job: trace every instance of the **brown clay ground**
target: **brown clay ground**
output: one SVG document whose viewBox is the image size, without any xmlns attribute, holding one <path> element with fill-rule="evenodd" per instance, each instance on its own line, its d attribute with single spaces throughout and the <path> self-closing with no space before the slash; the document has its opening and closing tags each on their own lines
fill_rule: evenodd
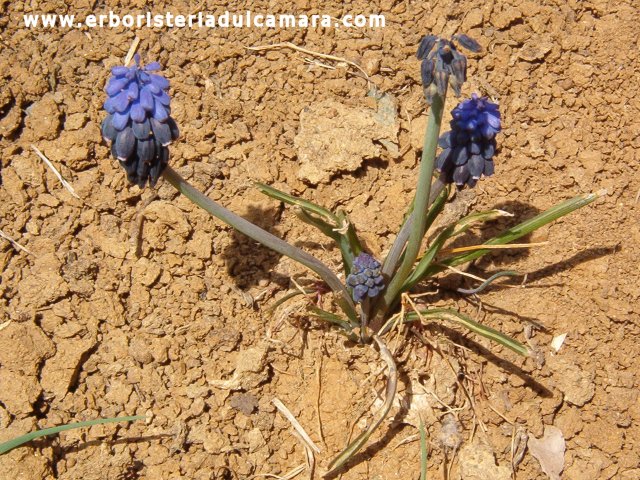
<svg viewBox="0 0 640 480">
<path fill-rule="evenodd" d="M 429 327 L 420 334 L 441 348 L 439 354 L 412 335 L 391 340 L 401 371 L 399 399 L 414 406 L 409 414 L 397 409 L 342 479 L 417 479 L 416 404 L 428 424 L 430 478 L 442 478 L 451 463 L 451 478 L 509 478 L 513 436 L 541 437 L 545 426 L 558 426 L 567 441 L 563 479 L 640 479 L 639 336 L 639 105 L 638 11 L 634 1 L 616 1 L 356 2 L 348 8 L 333 0 L 320 7 L 302 0 L 286 7 L 267 2 L 242 2 L 237 10 L 327 12 L 337 17 L 349 12 L 385 12 L 388 26 L 380 30 L 220 30 L 138 31 L 143 58 L 160 60 L 172 82 L 174 115 L 183 134 L 172 150 L 172 164 L 215 199 L 337 266 L 339 254 L 293 215 L 251 189 L 251 180 L 267 182 L 330 207 L 345 207 L 373 253 L 387 250 L 415 184 L 417 152 L 414 136 L 426 116 L 414 51 L 422 34 L 465 32 L 481 41 L 483 53 L 471 56 L 466 96 L 475 90 L 499 100 L 505 121 L 496 175 L 480 184 L 473 208 L 500 207 L 524 217 L 577 194 L 607 189 L 607 197 L 528 238 L 549 243 L 528 253 L 494 255 L 471 268 L 479 276 L 507 267 L 528 274 L 528 289 L 493 288 L 482 295 L 482 310 L 450 294 L 430 295 L 428 301 L 454 306 L 522 340 L 532 321 L 545 326 L 530 339 L 544 353 L 544 361 L 526 360 L 461 331 Z M 150 413 L 150 422 L 69 432 L 0 456 L 1 479 L 248 478 L 258 474 L 283 475 L 305 462 L 304 449 L 271 402 L 276 397 L 287 405 L 323 451 L 316 458 L 319 471 L 361 429 L 383 385 L 382 364 L 372 349 L 348 345 L 339 335 L 303 315 L 295 303 L 271 316 L 265 310 L 297 281 L 314 278 L 292 262 L 255 246 L 187 202 L 161 181 L 157 194 L 128 186 L 100 138 L 102 91 L 110 66 L 121 63 L 135 35 L 129 31 L 28 31 L 19 24 L 28 4 L 3 1 L 0 5 L 0 156 L 2 167 L 0 228 L 32 253 L 17 251 L 6 241 L 0 242 L 0 442 L 33 429 L 97 417 Z M 378 90 L 395 96 L 399 121 L 398 158 L 384 151 L 355 171 L 334 175 L 329 183 L 307 185 L 298 178 L 299 160 L 294 142 L 303 109 L 327 100 L 353 108 L 371 108 L 367 82 L 346 65 L 327 62 L 334 70 L 304 61 L 308 56 L 286 49 L 254 53 L 244 47 L 286 41 L 361 64 Z M 76 190 L 81 200 L 73 198 L 30 149 L 32 143 L 46 154 Z M 90 2 L 41 2 L 33 11 L 90 13 Z M 528 452 L 516 470 L 518 479 L 548 478 Z M 199 7 L 182 1 L 169 7 L 173 12 L 223 11 L 225 3 L 211 1 Z M 459 436 L 444 438 L 454 423 L 432 393 L 455 410 Z M 565 332 L 569 335 L 558 355 L 551 354 L 550 339 Z M 94 9 L 126 9 L 115 1 Z M 143 215 L 140 249 L 134 237 Z M 476 409 L 471 409 L 461 384 L 471 393 Z M 484 470 L 473 474 L 474 455 Z M 445 443 L 463 441 L 455 453 Z M 420 383 L 432 394 L 415 390 Z"/>
</svg>

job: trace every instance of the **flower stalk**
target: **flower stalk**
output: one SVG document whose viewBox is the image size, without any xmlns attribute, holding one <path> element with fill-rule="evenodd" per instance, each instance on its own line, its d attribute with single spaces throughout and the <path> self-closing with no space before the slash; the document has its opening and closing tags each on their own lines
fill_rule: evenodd
<svg viewBox="0 0 640 480">
<path fill-rule="evenodd" d="M 414 209 L 415 215 L 411 227 L 404 256 L 397 271 L 393 276 L 380 302 L 378 317 L 383 316 L 398 296 L 405 281 L 408 277 L 418 256 L 424 233 L 427 218 L 426 214 L 429 204 L 435 157 L 442 121 L 446 91 L 445 87 L 444 95 L 434 94 L 425 134 L 418 181 L 414 202 Z M 374 331 L 380 326 L 383 319 L 379 318 L 371 324 Z"/>
</svg>

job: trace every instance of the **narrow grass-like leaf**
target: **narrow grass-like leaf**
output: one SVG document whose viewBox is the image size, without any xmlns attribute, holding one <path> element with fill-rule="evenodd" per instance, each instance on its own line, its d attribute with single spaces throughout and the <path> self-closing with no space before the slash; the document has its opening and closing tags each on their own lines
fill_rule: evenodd
<svg viewBox="0 0 640 480">
<path fill-rule="evenodd" d="M 262 183 L 256 182 L 255 184 L 256 188 L 266 195 L 270 197 L 293 206 L 297 206 L 314 213 L 328 220 L 332 221 L 336 225 L 340 225 L 337 216 L 327 209 L 312 202 L 290 195 L 275 188 Z"/>
<path fill-rule="evenodd" d="M 435 239 L 431 244 L 419 262 L 403 287 L 403 291 L 409 290 L 424 278 L 435 257 L 449 239 L 458 235 L 466 231 L 474 224 L 480 222 L 487 222 L 505 216 L 512 215 L 501 210 L 489 210 L 491 211 L 480 212 L 469 215 L 450 225 L 443 230 Z"/>
<path fill-rule="evenodd" d="M 382 297 L 380 310 L 383 315 L 399 296 L 407 279 L 411 273 L 415 262 L 419 254 L 425 230 L 426 218 L 425 214 L 428 210 L 434 167 L 434 163 L 438 142 L 446 95 L 446 90 L 441 94 L 435 94 L 430 108 L 424 139 L 420 165 L 412 215 L 414 219 L 409 232 L 404 254 L 397 270 L 391 277 L 388 285 Z M 371 325 L 375 328 L 376 322 Z"/>
<path fill-rule="evenodd" d="M 8 452 L 13 449 L 38 438 L 56 434 L 65 431 L 78 428 L 89 427 L 94 425 L 121 422 L 130 422 L 147 418 L 143 415 L 138 415 L 136 416 L 127 416 L 101 419 L 97 419 L 58 426 L 40 430 L 29 433 L 0 444 L 0 455 Z"/>
<path fill-rule="evenodd" d="M 314 293 L 314 290 L 297 290 L 297 289 L 280 298 L 273 303 L 266 311 L 268 314 L 272 314 L 277 308 L 292 298 L 301 295 L 310 295 Z"/>
<path fill-rule="evenodd" d="M 566 201 L 562 202 L 532 218 L 508 229 L 499 235 L 485 242 L 488 245 L 497 245 L 506 244 L 522 237 L 559 218 L 587 205 L 595 200 L 599 195 L 595 193 L 591 193 L 578 196 Z M 445 270 L 449 266 L 455 266 L 472 261 L 490 252 L 490 249 L 482 249 L 471 252 L 452 256 L 439 261 L 437 264 L 433 264 L 424 272 L 423 277 L 428 277 Z"/>
<path fill-rule="evenodd" d="M 350 323 L 340 316 L 322 309 L 318 307 L 310 306 L 309 310 L 312 315 L 316 317 L 340 327 L 348 333 L 352 332 L 353 328 L 358 326 Z"/>
<path fill-rule="evenodd" d="M 459 288 L 456 290 L 460 293 L 467 295 L 472 295 L 477 294 L 481 292 L 489 286 L 492 282 L 501 277 L 509 276 L 511 277 L 519 275 L 518 272 L 512 271 L 501 271 L 496 273 L 487 279 L 477 287 L 470 289 L 465 289 Z"/>
<path fill-rule="evenodd" d="M 303 221 L 317 228 L 324 234 L 334 240 L 341 252 L 346 276 L 350 273 L 354 258 L 363 250 L 352 223 L 348 219 L 345 213 L 340 211 L 335 214 L 328 210 L 312 202 L 292 196 L 273 187 L 260 183 L 255 183 L 256 187 L 263 193 L 270 197 L 288 204 L 294 206 L 296 214 Z"/>
<path fill-rule="evenodd" d="M 507 335 L 497 330 L 482 324 L 455 310 L 442 308 L 435 308 L 422 311 L 407 313 L 402 323 L 408 323 L 425 319 L 440 319 L 455 322 L 480 335 L 504 346 L 523 356 L 528 356 L 530 352 L 526 346 Z M 387 331 L 390 326 L 383 329 Z M 381 335 L 386 332 L 382 331 Z"/>
<path fill-rule="evenodd" d="M 344 221 L 344 233 L 321 218 L 300 207 L 294 207 L 294 211 L 299 218 L 306 223 L 313 226 L 319 230 L 334 241 L 340 250 L 346 275 L 348 275 L 351 271 L 355 256 L 360 253 L 362 249 L 356 235 L 353 227 L 345 216 L 340 217 L 339 221 Z"/>
<path fill-rule="evenodd" d="M 385 395 L 385 399 L 383 405 L 377 414 L 377 417 L 367 429 L 363 432 L 342 451 L 328 466 L 328 470 L 322 477 L 330 476 L 343 466 L 364 446 L 371 436 L 384 420 L 388 414 L 392 406 L 397 390 L 397 369 L 393 356 L 386 346 L 378 336 L 373 335 L 373 339 L 378 345 L 381 357 L 387 364 L 389 370 Z"/>
<path fill-rule="evenodd" d="M 340 210 L 336 213 L 339 223 L 344 230 L 346 227 L 346 232 L 342 234 L 354 258 L 362 252 L 363 250 L 361 243 L 358 237 L 355 229 L 353 225 L 349 220 L 345 212 Z"/>
</svg>

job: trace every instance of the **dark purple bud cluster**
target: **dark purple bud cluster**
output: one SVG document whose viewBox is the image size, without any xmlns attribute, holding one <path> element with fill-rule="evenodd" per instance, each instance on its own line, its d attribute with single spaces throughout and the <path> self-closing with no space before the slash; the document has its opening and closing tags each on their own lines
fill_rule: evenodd
<svg viewBox="0 0 640 480">
<path fill-rule="evenodd" d="M 465 100 L 458 104 L 452 111 L 453 118 L 450 123 L 451 129 L 440 137 L 439 144 L 443 149 L 436 161 L 435 167 L 442 173 L 444 180 L 448 183 L 455 183 L 460 189 L 466 184 L 473 188 L 482 175 L 491 176 L 494 172 L 494 164 L 492 160 L 496 150 L 496 143 L 495 136 L 501 129 L 501 117 L 497 104 L 491 102 L 486 98 L 473 94 L 471 99 Z"/>
<path fill-rule="evenodd" d="M 168 94 L 169 82 L 166 78 L 153 72 L 162 68 L 156 61 L 141 68 L 140 59 L 136 54 L 134 66 L 119 66 L 112 68 L 112 75 L 105 88 L 108 97 L 103 106 L 108 114 L 102 123 L 102 136 L 110 144 L 113 157 L 117 158 L 126 172 L 128 180 L 142 188 L 148 183 L 154 187 L 160 175 L 168 163 L 169 157 L 168 145 L 179 136 L 178 127 L 170 115 L 170 98 Z"/>
<path fill-rule="evenodd" d="M 456 96 L 460 96 L 462 86 L 466 79 L 467 60 L 465 56 L 458 51 L 454 43 L 454 40 L 461 46 L 473 52 L 479 52 L 481 47 L 477 42 L 466 35 L 454 35 L 451 41 L 432 35 L 427 35 L 422 38 L 417 51 L 417 58 L 422 60 L 421 69 L 422 82 L 427 103 L 431 104 L 433 96 L 437 93 L 443 97 L 448 84 L 452 87 Z"/>
<path fill-rule="evenodd" d="M 381 264 L 370 255 L 366 253 L 360 253 L 354 260 L 351 273 L 347 276 L 346 283 L 352 290 L 352 295 L 355 302 L 360 303 L 368 297 L 372 298 L 377 296 L 384 288 L 384 279 L 381 274 Z"/>
</svg>

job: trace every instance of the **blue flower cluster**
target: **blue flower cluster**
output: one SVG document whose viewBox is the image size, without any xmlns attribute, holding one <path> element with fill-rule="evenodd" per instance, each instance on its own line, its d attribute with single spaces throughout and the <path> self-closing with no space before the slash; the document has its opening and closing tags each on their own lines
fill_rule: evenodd
<svg viewBox="0 0 640 480">
<path fill-rule="evenodd" d="M 421 69 L 421 75 L 425 97 L 428 104 L 432 103 L 433 96 L 437 93 L 443 97 L 448 84 L 450 84 L 456 96 L 460 96 L 462 86 L 466 79 L 467 61 L 465 56 L 458 51 L 453 41 L 470 51 L 475 52 L 480 51 L 480 46 L 477 42 L 466 35 L 461 34 L 452 37 L 452 41 L 440 38 L 434 35 L 427 35 L 422 38 L 417 51 L 417 59 L 422 60 Z"/>
<path fill-rule="evenodd" d="M 439 144 L 443 149 L 436 161 L 436 169 L 440 171 L 444 180 L 448 183 L 455 183 L 460 189 L 466 184 L 473 188 L 482 175 L 491 176 L 494 172 L 493 156 L 496 150 L 496 143 L 495 136 L 501 129 L 501 117 L 497 104 L 491 102 L 486 98 L 473 94 L 471 99 L 465 100 L 458 104 L 452 111 L 451 130 L 443 134 L 439 140 Z"/>
<path fill-rule="evenodd" d="M 363 302 L 365 298 L 377 296 L 384 288 L 384 279 L 381 274 L 381 264 L 370 255 L 366 253 L 360 253 L 354 260 L 351 273 L 347 276 L 346 283 L 352 290 L 352 295 L 355 302 L 359 303 Z"/>
<path fill-rule="evenodd" d="M 110 144 L 113 157 L 117 158 L 126 172 L 128 180 L 142 188 L 148 183 L 153 187 L 168 163 L 169 157 L 168 145 L 179 136 L 178 126 L 170 115 L 170 98 L 168 94 L 169 82 L 166 78 L 153 72 L 162 68 L 156 61 L 141 68 L 140 59 L 136 54 L 134 66 L 119 66 L 112 68 L 112 75 L 105 88 L 108 98 L 103 105 L 108 114 L 102 124 L 102 136 Z"/>
</svg>

